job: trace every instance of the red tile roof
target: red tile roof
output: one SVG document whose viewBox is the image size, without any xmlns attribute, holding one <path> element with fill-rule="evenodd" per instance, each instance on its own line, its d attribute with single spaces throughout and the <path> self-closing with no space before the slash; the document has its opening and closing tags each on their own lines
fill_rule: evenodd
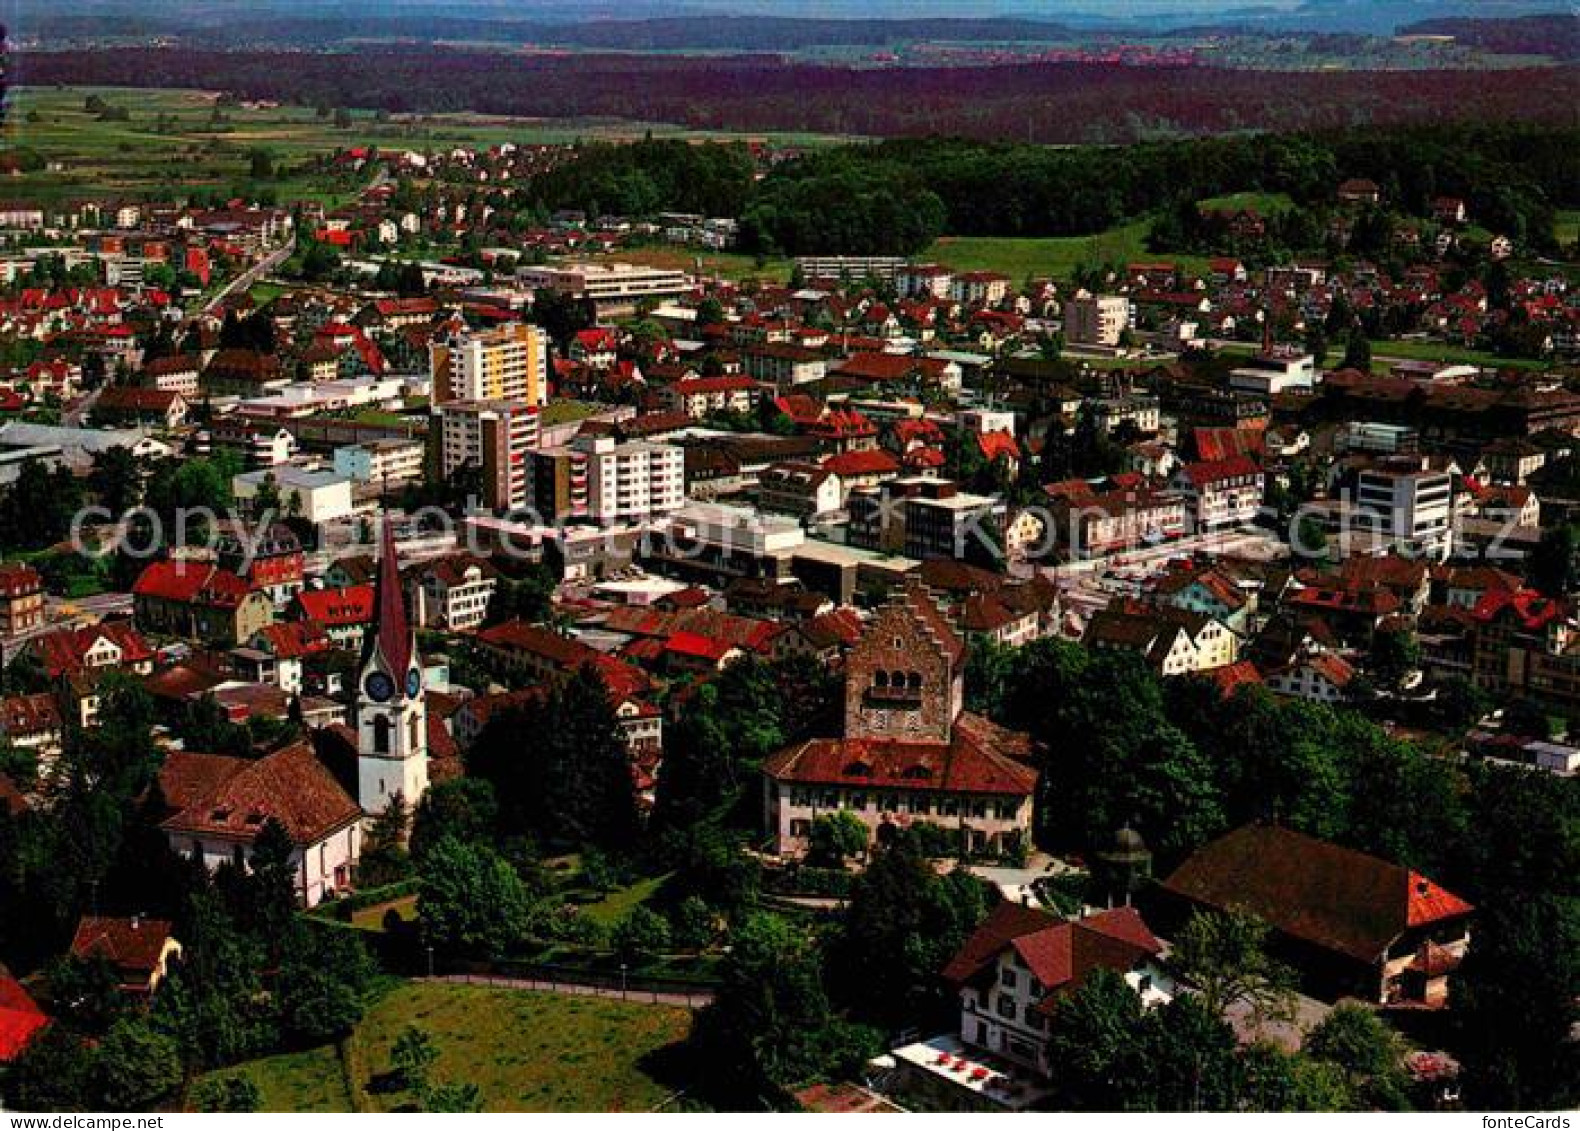
<svg viewBox="0 0 1580 1131">
<path fill-rule="evenodd" d="M 103 958 L 123 974 L 139 975 L 145 978 L 157 970 L 162 953 L 174 927 L 170 921 L 141 918 L 118 918 L 85 916 L 79 922 L 70 947 L 70 954 L 80 958 Z"/>
<path fill-rule="evenodd" d="M 35 1033 L 49 1024 L 49 1019 L 20 984 L 8 975 L 0 974 L 0 1063 L 7 1063 L 15 1059 Z"/>
<path fill-rule="evenodd" d="M 247 582 L 233 573 L 208 563 L 185 560 L 166 560 L 149 564 L 132 587 L 134 596 L 227 608 L 237 607 L 252 590 Z"/>
<path fill-rule="evenodd" d="M 306 744 L 297 744 L 259 759 L 230 759 L 240 764 L 231 773 L 210 763 L 192 770 L 181 763 L 194 756 L 179 752 L 170 754 L 160 776 L 162 792 L 172 765 L 187 784 L 173 786 L 174 791 L 196 797 L 185 808 L 165 820 L 161 827 L 171 832 L 214 836 L 251 843 L 269 817 L 279 820 L 297 846 L 313 844 L 360 818 L 363 812 Z M 212 776 L 213 786 L 205 790 L 195 783 L 197 777 Z"/>
<path fill-rule="evenodd" d="M 941 972 L 946 979 L 957 984 L 971 983 L 990 971 L 1005 948 L 1012 948 L 1048 994 L 1037 1005 L 1047 1011 L 1060 993 L 1077 986 L 1098 968 L 1126 974 L 1140 961 L 1161 954 L 1162 946 L 1133 907 L 1119 908 L 1075 921 L 1066 921 L 1043 911 L 1007 902 L 999 904 Z"/>
<path fill-rule="evenodd" d="M 878 739 L 813 739 L 780 751 L 765 762 L 763 771 L 777 780 L 816 784 L 935 790 L 1013 796 L 1028 796 L 1036 785 L 1037 771 L 1024 761 L 1030 751 L 1027 737 L 1002 728 L 980 716 L 963 713 L 956 719 L 949 743 Z"/>
<path fill-rule="evenodd" d="M 1163 888 L 1196 904 L 1219 909 L 1240 908 L 1264 920 L 1284 934 L 1367 963 L 1378 962 L 1393 942 L 1408 929 L 1459 918 L 1472 913 L 1474 907 L 1417 872 L 1384 860 L 1274 825 L 1254 824 L 1235 830 L 1201 848 L 1164 881 Z"/>
<path fill-rule="evenodd" d="M 153 649 L 131 624 L 123 621 L 112 621 L 78 628 L 61 628 L 32 639 L 26 647 L 37 655 L 50 678 L 75 674 L 83 670 L 87 654 L 101 638 L 107 638 L 122 650 L 122 664 L 131 665 L 151 660 L 154 655 Z"/>
<path fill-rule="evenodd" d="M 900 464 L 892 454 L 882 449 L 852 451 L 830 456 L 823 461 L 823 468 L 842 477 L 851 477 L 875 475 L 893 475 L 899 471 Z"/>
<path fill-rule="evenodd" d="M 294 599 L 305 618 L 327 626 L 349 626 L 369 623 L 373 620 L 375 604 L 375 590 L 373 585 L 359 585 L 341 589 L 304 590 L 298 593 Z"/>
</svg>

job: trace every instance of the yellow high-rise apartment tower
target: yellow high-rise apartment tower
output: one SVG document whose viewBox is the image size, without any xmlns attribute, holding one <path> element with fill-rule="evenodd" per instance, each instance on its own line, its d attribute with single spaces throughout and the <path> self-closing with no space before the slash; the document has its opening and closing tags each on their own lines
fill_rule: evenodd
<svg viewBox="0 0 1580 1131">
<path fill-rule="evenodd" d="M 510 323 L 485 331 L 472 331 L 452 337 L 448 342 L 430 347 L 434 404 L 452 401 L 511 401 L 541 407 L 547 401 L 547 337 L 538 327 L 523 323 Z"/>
</svg>

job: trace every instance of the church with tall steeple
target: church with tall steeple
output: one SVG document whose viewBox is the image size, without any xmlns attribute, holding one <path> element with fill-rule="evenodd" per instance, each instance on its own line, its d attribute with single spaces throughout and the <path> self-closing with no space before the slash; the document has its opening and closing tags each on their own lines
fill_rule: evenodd
<svg viewBox="0 0 1580 1131">
<path fill-rule="evenodd" d="M 391 525 L 386 521 L 382 524 L 379 570 L 376 584 L 375 619 L 365 638 L 354 701 L 358 755 L 357 800 L 366 814 L 382 813 L 398 793 L 409 810 L 417 804 L 429 785 L 428 735 L 422 665 L 404 603 Z"/>
</svg>

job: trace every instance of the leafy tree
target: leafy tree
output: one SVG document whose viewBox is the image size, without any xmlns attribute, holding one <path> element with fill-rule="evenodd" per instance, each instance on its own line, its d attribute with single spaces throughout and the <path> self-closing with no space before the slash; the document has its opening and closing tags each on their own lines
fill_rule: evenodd
<svg viewBox="0 0 1580 1131">
<path fill-rule="evenodd" d="M 1137 1037 L 1135 1055 L 1126 1062 L 1141 1069 L 1127 1087 L 1129 1108 L 1145 1111 L 1223 1111 L 1235 1109 L 1239 1082 L 1238 1041 L 1232 1028 L 1220 1017 L 1210 1013 L 1198 999 L 1183 995 L 1164 1005 L 1144 1012 Z"/>
<path fill-rule="evenodd" d="M 176 1090 L 182 1081 L 182 1063 L 177 1042 L 148 1024 L 145 1020 L 126 1017 L 112 1025 L 97 1048 L 94 1060 L 95 1088 L 103 1108 L 112 1111 L 148 1111 Z"/>
<path fill-rule="evenodd" d="M 424 794 L 416 809 L 410 841 L 411 856 L 421 868 L 423 859 L 432 846 L 447 838 L 463 843 L 478 843 L 487 841 L 495 829 L 498 816 L 498 804 L 493 787 L 486 779 L 464 776 L 433 784 Z"/>
<path fill-rule="evenodd" d="M 710 1081 L 731 1107 L 785 1104 L 787 1089 L 812 1080 L 838 1078 L 855 1071 L 882 1047 L 876 1032 L 841 1020 L 833 1014 L 821 977 L 817 952 L 812 939 L 799 927 L 778 916 L 754 912 L 731 935 L 731 949 L 721 969 L 721 985 L 713 1003 L 700 1012 L 691 1039 L 700 1062 L 710 1065 Z"/>
<path fill-rule="evenodd" d="M 281 1027 L 288 1039 L 307 1047 L 346 1037 L 363 1017 L 363 1000 L 376 975 L 376 966 L 357 934 L 318 927 L 297 926 L 293 929 L 281 959 L 278 992 Z"/>
<path fill-rule="evenodd" d="M 1550 597 L 1562 598 L 1580 588 L 1580 529 L 1569 523 L 1559 523 L 1545 530 L 1530 559 L 1529 574 L 1532 584 Z"/>
<path fill-rule="evenodd" d="M 1421 656 L 1419 641 L 1413 632 L 1407 629 L 1381 629 L 1374 633 L 1369 658 L 1369 666 L 1374 676 L 1391 688 L 1398 688 L 1408 676 L 1419 668 Z"/>
<path fill-rule="evenodd" d="M 1580 897 L 1539 896 L 1521 898 L 1493 908 L 1477 925 L 1465 960 L 1450 988 L 1469 1101 L 1477 1108 L 1494 1110 L 1567 1109 L 1580 1102 L 1580 1048 L 1572 1038 L 1580 1012 Z"/>
<path fill-rule="evenodd" d="M 637 906 L 616 926 L 612 940 L 617 954 L 625 961 L 632 962 L 645 961 L 671 948 L 671 931 L 669 923 L 659 914 L 644 906 Z"/>
<path fill-rule="evenodd" d="M 483 1099 L 479 1088 L 475 1083 L 448 1082 L 429 1086 L 421 1095 L 422 1110 L 431 1113 L 454 1113 L 465 1114 L 481 1112 L 483 1108 Z"/>
<path fill-rule="evenodd" d="M 810 855 L 813 862 L 826 866 L 840 866 L 847 858 L 859 856 L 867 849 L 868 829 L 854 814 L 843 809 L 832 813 L 820 815 L 813 819 L 810 831 Z"/>
<path fill-rule="evenodd" d="M 425 938 L 441 949 L 459 954 L 500 955 L 518 942 L 525 930 L 529 906 L 528 890 L 510 864 L 484 844 L 466 844 L 448 837 L 436 842 L 422 860 L 424 884 L 417 904 Z"/>
<path fill-rule="evenodd" d="M 1048 1023 L 1047 1048 L 1051 1064 L 1058 1065 L 1059 1107 L 1079 1111 L 1116 1111 L 1129 1105 L 1128 1085 L 1137 1075 L 1131 1059 L 1139 1053 L 1137 1040 L 1142 1022 L 1141 999 L 1119 974 L 1107 969 L 1097 969 L 1072 991 L 1058 998 Z"/>
<path fill-rule="evenodd" d="M 11 1064 L 6 1078 L 7 1102 L 17 1110 L 55 1113 L 94 1110 L 98 1107 L 94 1083 L 94 1056 L 81 1037 L 65 1025 L 51 1025 L 36 1034 Z"/>
<path fill-rule="evenodd" d="M 502 821 L 507 830 L 531 833 L 557 843 L 623 848 L 635 842 L 638 825 L 635 794 L 627 752 L 603 677 L 589 664 L 559 686 L 520 709 L 501 712 L 489 722 L 470 753 L 471 769 L 492 783 L 499 799 Z M 520 737 L 523 733 L 539 736 L 532 758 L 521 758 Z"/>
<path fill-rule="evenodd" d="M 262 1101 L 261 1093 L 257 1086 L 249 1077 L 239 1074 L 231 1074 L 221 1077 L 212 1077 L 201 1082 L 195 1087 L 192 1096 L 194 1106 L 198 1111 L 216 1113 L 250 1113 L 258 1111 Z"/>
<path fill-rule="evenodd" d="M 692 895 L 682 900 L 670 914 L 671 933 L 675 945 L 682 950 L 702 950 L 712 944 L 718 932 L 718 917 L 712 908 L 700 896 Z"/>
<path fill-rule="evenodd" d="M 426 1030 L 414 1025 L 408 1025 L 393 1043 L 390 1056 L 392 1070 L 407 1090 L 420 1092 L 426 1088 L 429 1072 L 439 1054 L 431 1036 Z"/>
<path fill-rule="evenodd" d="M 94 454 L 87 484 L 102 506 L 116 516 L 122 516 L 141 503 L 143 490 L 142 470 L 130 447 L 113 445 Z"/>
<path fill-rule="evenodd" d="M 1371 373 L 1372 354 L 1371 343 L 1363 329 L 1356 327 L 1351 330 L 1348 336 L 1341 368 L 1358 370 L 1363 373 Z"/>
<path fill-rule="evenodd" d="M 1270 957 L 1266 949 L 1270 929 L 1259 920 L 1239 912 L 1199 912 L 1192 915 L 1176 937 L 1172 958 L 1184 979 L 1198 990 L 1202 1004 L 1213 1017 L 1222 1017 L 1227 1010 L 1236 1005 L 1246 1005 L 1257 1023 L 1289 1016 L 1293 1005 L 1294 973 Z"/>
<path fill-rule="evenodd" d="M 87 958 L 67 954 L 50 967 L 48 978 L 51 1000 L 55 1003 L 57 1019 L 66 1021 L 79 1032 L 91 1036 L 103 1035 L 110 1026 L 127 1012 L 126 994 L 120 989 L 121 979 L 109 961 L 101 956 Z"/>
<path fill-rule="evenodd" d="M 364 841 L 358 865 L 358 872 L 361 883 L 370 887 L 391 883 L 406 877 L 410 873 L 411 865 L 405 842 L 410 820 L 410 814 L 403 796 L 398 793 L 392 796 L 388 805 L 371 823 Z"/>
<path fill-rule="evenodd" d="M 954 994 L 940 979 L 939 972 L 987 912 L 986 890 L 980 880 L 961 870 L 940 877 L 908 836 L 902 834 L 892 846 L 879 852 L 858 882 L 829 947 L 828 977 L 837 997 L 859 1016 L 892 1025 L 912 1023 L 919 1018 L 943 1019 L 956 1007 Z"/>
<path fill-rule="evenodd" d="M 150 1023 L 179 1043 L 185 1063 L 194 1067 L 212 1067 L 239 1062 L 262 1053 L 278 1039 L 275 1019 L 262 985 L 261 972 L 269 961 L 263 945 L 238 929 L 216 893 L 200 892 L 194 896 L 182 928 L 183 954 L 162 983 L 151 1008 Z"/>
<path fill-rule="evenodd" d="M 1349 1089 L 1344 1072 L 1337 1064 L 1298 1054 L 1287 1053 L 1268 1042 L 1256 1041 L 1243 1051 L 1240 1062 L 1241 1082 L 1239 1092 L 1241 1102 L 1247 1110 L 1262 1112 L 1333 1112 L 1353 1110 L 1355 1101 Z"/>
<path fill-rule="evenodd" d="M 1403 1068 L 1403 1048 L 1397 1036 L 1372 1010 L 1354 1002 L 1341 1002 L 1307 1034 L 1302 1050 L 1313 1058 L 1334 1063 L 1346 1073 L 1351 1089 L 1368 1107 L 1401 1111 L 1409 1106 L 1406 1093 L 1407 1080 Z"/>
<path fill-rule="evenodd" d="M 278 819 L 271 816 L 265 820 L 255 840 L 250 860 L 242 923 L 258 931 L 263 939 L 277 941 L 285 937 L 286 928 L 296 916 L 298 868 L 293 859 L 295 847 L 289 833 Z"/>
</svg>

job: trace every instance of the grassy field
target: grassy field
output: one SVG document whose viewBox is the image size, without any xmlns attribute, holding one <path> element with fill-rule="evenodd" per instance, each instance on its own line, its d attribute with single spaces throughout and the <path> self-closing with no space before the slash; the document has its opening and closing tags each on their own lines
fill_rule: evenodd
<svg viewBox="0 0 1580 1131">
<path fill-rule="evenodd" d="M 256 187 L 273 188 L 282 199 L 311 198 L 333 203 L 347 200 L 351 190 L 298 171 L 303 161 L 351 146 L 425 150 L 461 145 L 485 146 L 507 141 L 530 144 L 594 139 L 625 140 L 645 136 L 722 139 L 739 136 L 642 122 L 531 119 L 463 113 L 435 115 L 379 115 L 366 111 L 352 111 L 350 127 L 340 129 L 309 106 L 218 106 L 216 93 L 191 90 L 72 87 L 57 88 L 15 87 L 8 94 L 3 134 L 4 144 L 36 150 L 51 168 L 8 180 L 7 196 L 32 199 L 89 198 L 254 186 L 249 176 L 250 151 L 261 147 L 287 166 L 285 176 L 256 183 Z M 106 121 L 84 109 L 87 97 L 94 94 L 129 113 L 128 121 Z M 771 134 L 750 137 L 796 145 L 833 144 L 846 139 L 806 134 Z"/>
<path fill-rule="evenodd" d="M 453 984 L 401 982 L 370 1008 L 355 1036 L 362 1068 L 372 1079 L 358 1081 L 366 1110 L 391 1111 L 411 1104 L 413 1097 L 386 1084 L 391 1046 L 408 1025 L 416 1025 L 431 1035 L 440 1054 L 431 1074 L 434 1081 L 476 1083 L 487 1111 L 646 1111 L 660 1105 L 676 1088 L 658 1078 L 651 1064 L 657 1053 L 687 1037 L 691 1015 L 685 1009 L 600 999 Z M 265 1112 L 351 1112 L 355 1110 L 341 1059 L 333 1045 L 263 1058 L 209 1074 L 216 1077 L 244 1075 L 258 1086 Z"/>
<path fill-rule="evenodd" d="M 1555 216 L 1555 235 L 1559 242 L 1566 247 L 1580 240 L 1580 210 L 1561 210 Z"/>
<path fill-rule="evenodd" d="M 653 1077 L 643 1063 L 650 1055 L 686 1037 L 691 1015 L 683 1009 L 598 999 L 449 984 L 406 983 L 385 997 L 370 1012 L 357 1033 L 365 1064 L 375 1076 L 388 1070 L 392 1043 L 408 1025 L 417 1025 L 431 1034 L 440 1053 L 432 1074 L 436 1080 L 475 1083 L 481 1090 L 487 1111 L 649 1111 L 675 1090 Z M 404 1092 L 371 1094 L 373 1107 L 389 1111 L 410 1101 Z"/>
<path fill-rule="evenodd" d="M 1000 272 L 1019 282 L 1029 276 L 1067 278 L 1084 264 L 1123 263 L 1140 260 L 1168 260 L 1190 271 L 1206 271 L 1205 257 L 1149 253 L 1145 243 L 1151 222 L 1139 221 L 1088 237 L 984 237 L 946 236 L 936 241 L 918 259 L 939 261 L 959 270 L 990 270 Z"/>
<path fill-rule="evenodd" d="M 1378 363 L 1386 359 L 1421 360 L 1447 363 L 1477 365 L 1489 367 L 1539 371 L 1549 368 L 1548 363 L 1533 359 L 1506 358 L 1487 352 L 1428 341 L 1374 340 L 1372 345 L 1374 368 L 1386 368 Z"/>
<path fill-rule="evenodd" d="M 324 1046 L 316 1049 L 267 1057 L 209 1074 L 210 1077 L 223 1078 L 240 1075 L 250 1079 L 260 1091 L 260 1111 L 347 1113 L 354 1109 L 336 1049 L 332 1046 Z"/>
<path fill-rule="evenodd" d="M 702 275 L 738 282 L 750 279 L 766 282 L 785 283 L 791 275 L 792 265 L 790 259 L 774 258 L 761 260 L 749 255 L 724 252 L 706 252 L 691 248 L 654 246 L 622 249 L 603 258 L 609 260 L 665 269 L 680 270 L 695 273 L 700 265 Z"/>
<path fill-rule="evenodd" d="M 1202 207 L 1217 209 L 1249 209 L 1264 215 L 1286 211 L 1294 206 L 1293 200 L 1285 193 L 1242 192 L 1204 199 L 1199 202 Z"/>
<path fill-rule="evenodd" d="M 668 875 L 640 880 L 626 887 L 609 892 L 602 900 L 584 905 L 581 914 L 605 927 L 613 927 L 628 916 L 632 910 L 650 900 L 668 878 Z"/>
</svg>

